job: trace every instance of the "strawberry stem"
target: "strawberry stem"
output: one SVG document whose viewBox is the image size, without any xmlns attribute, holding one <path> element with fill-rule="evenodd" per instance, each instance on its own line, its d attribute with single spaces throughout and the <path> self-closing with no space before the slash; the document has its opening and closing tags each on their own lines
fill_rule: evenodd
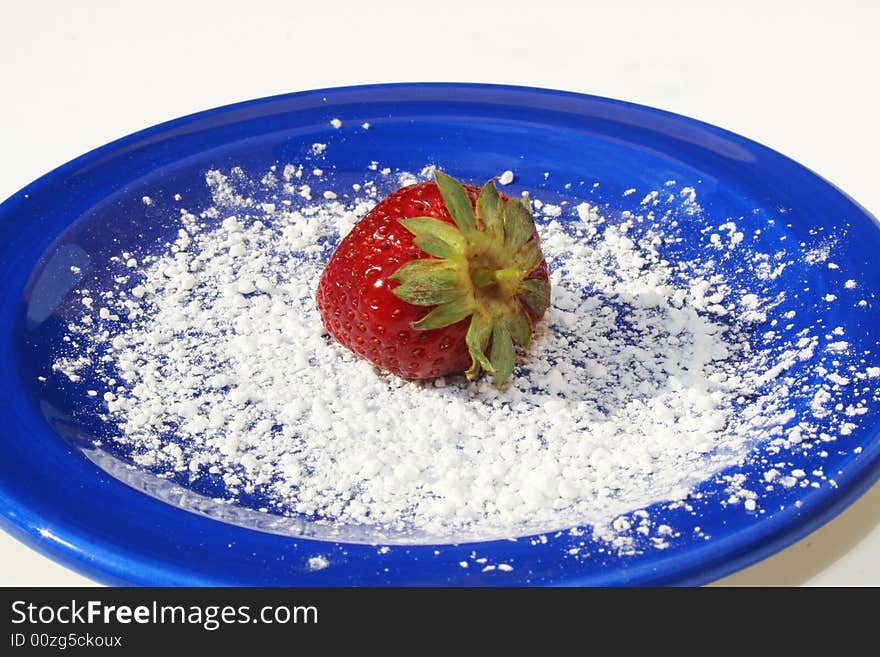
<svg viewBox="0 0 880 657">
<path fill-rule="evenodd" d="M 473 278 L 474 285 L 478 288 L 482 288 L 487 287 L 498 282 L 514 280 L 520 280 L 523 276 L 523 272 L 517 269 L 507 268 L 493 270 L 479 270 L 474 273 Z"/>
</svg>

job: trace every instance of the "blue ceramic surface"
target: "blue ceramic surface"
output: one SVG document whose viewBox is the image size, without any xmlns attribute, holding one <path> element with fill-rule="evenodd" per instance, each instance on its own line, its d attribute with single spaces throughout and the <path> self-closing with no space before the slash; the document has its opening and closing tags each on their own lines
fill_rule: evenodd
<svg viewBox="0 0 880 657">
<path fill-rule="evenodd" d="M 773 553 L 829 520 L 868 488 L 880 473 L 880 418 L 873 407 L 843 448 L 821 461 L 807 455 L 797 464 L 806 470 L 817 464 L 836 475 L 836 487 L 780 489 L 761 500 L 768 513 L 752 514 L 716 503 L 722 492 L 718 483 L 706 482 L 696 518 L 683 509 L 655 511 L 654 517 L 682 530 L 699 523 L 702 535 L 685 535 L 667 548 L 630 556 L 597 551 L 590 559 L 569 559 L 568 550 L 583 540 L 567 533 L 456 545 L 395 545 L 386 550 L 354 541 L 339 543 L 279 534 L 246 509 L 221 511 L 211 505 L 209 491 L 184 491 L 148 472 L 127 466 L 123 455 L 94 447 L 90 441 L 101 432 L 100 421 L 75 420 L 71 408 L 80 402 L 79 390 L 56 378 L 47 383 L 36 380 L 51 362 L 51 348 L 65 332 L 62 309 L 77 281 L 69 266 L 88 267 L 129 243 L 156 240 L 168 226 L 160 220 L 174 193 L 183 192 L 191 206 L 210 205 L 203 173 L 213 167 L 265 171 L 270 165 L 303 159 L 313 142 L 328 142 L 328 163 L 339 181 L 358 178 L 373 159 L 402 170 L 417 170 L 431 161 L 463 178 L 486 179 L 486 174 L 515 169 L 519 186 L 541 191 L 542 197 L 601 202 L 611 211 L 623 207 L 625 188 L 656 189 L 671 179 L 697 185 L 706 216 L 761 220 L 784 211 L 787 223 L 778 222 L 763 238 L 811 244 L 824 235 L 836 236 L 835 264 L 860 283 L 859 296 L 870 303 L 820 308 L 792 294 L 783 310 L 797 309 L 799 321 L 814 321 L 819 313 L 828 326 L 843 326 L 857 352 L 877 357 L 880 326 L 872 309 L 880 280 L 876 254 L 880 252 L 880 227 L 866 211 L 817 175 L 774 151 L 718 128 L 666 112 L 613 100 L 540 89 L 464 84 L 400 84 L 320 90 L 251 101 L 182 118 L 121 139 L 70 162 L 23 189 L 0 206 L 0 269 L 6 293 L 0 302 L 0 418 L 0 510 L 3 528 L 41 552 L 95 579 L 114 584 L 189 585 L 523 585 L 697 584 L 715 579 Z M 832 269 L 796 269 L 787 281 L 803 281 L 817 291 L 843 288 Z M 488 563 L 512 563 L 512 571 L 461 568 L 460 561 L 486 557 Z M 308 558 L 322 554 L 331 565 L 323 570 L 309 570 Z M 570 181 L 597 181 L 599 186 L 562 187 Z M 346 126 L 334 131 L 328 121 L 339 116 Z M 156 199 L 154 206 L 144 207 L 143 195 Z"/>
</svg>

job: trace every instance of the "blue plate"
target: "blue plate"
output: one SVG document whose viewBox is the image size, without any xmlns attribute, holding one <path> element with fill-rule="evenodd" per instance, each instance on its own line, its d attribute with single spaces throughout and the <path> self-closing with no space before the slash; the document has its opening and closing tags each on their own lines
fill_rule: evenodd
<svg viewBox="0 0 880 657">
<path fill-rule="evenodd" d="M 93 263 L 133 241 L 154 239 L 164 228 L 158 217 L 170 204 L 170 195 L 182 191 L 191 205 L 210 204 L 204 185 L 205 169 L 237 166 L 256 171 L 304 157 L 313 141 L 330 143 L 327 165 L 339 175 L 360 175 L 373 159 L 402 170 L 417 170 L 432 161 L 465 178 L 484 179 L 488 174 L 515 169 L 519 184 L 554 197 L 602 204 L 612 213 L 624 208 L 626 188 L 658 189 L 669 179 L 697 186 L 706 215 L 717 219 L 782 217 L 765 237 L 808 248 L 833 235 L 835 268 L 792 266 L 784 284 L 844 294 L 848 303 L 823 308 L 791 294 L 784 309 L 798 310 L 798 317 L 842 327 L 865 365 L 878 365 L 880 326 L 872 310 L 879 284 L 880 227 L 866 211 L 819 176 L 774 151 L 716 127 L 662 111 L 608 99 L 540 89 L 464 84 L 399 84 L 319 90 L 245 102 L 168 122 L 109 144 L 54 170 L 0 205 L 0 266 L 6 290 L 0 308 L 0 417 L 0 508 L 3 528 L 37 550 L 99 581 L 116 584 L 187 585 L 561 585 L 696 584 L 710 581 L 772 554 L 826 522 L 865 491 L 880 474 L 880 417 L 874 404 L 845 441 L 831 445 L 821 460 L 814 451 L 787 460 L 808 473 L 820 465 L 835 478 L 834 485 L 779 487 L 761 496 L 764 513 L 745 513 L 741 506 L 718 503 L 727 496 L 718 477 L 704 483 L 689 505 L 652 510 L 653 517 L 685 531 L 664 550 L 648 549 L 627 555 L 604 550 L 569 532 L 456 545 L 399 545 L 384 549 L 361 543 L 339 543 L 278 534 L 244 510 L 220 510 L 203 491 L 191 491 L 129 464 L 121 454 L 91 444 L 101 424 L 74 418 L 78 392 L 58 377 L 37 381 L 51 363 L 50 349 L 64 333 L 63 310 L 77 281 L 69 265 Z M 569 551 L 586 541 L 590 558 L 572 558 Z M 309 567 L 309 558 L 323 555 L 330 565 L 318 571 Z M 847 289 L 840 272 L 860 282 L 857 291 Z M 476 567 L 481 564 L 513 564 L 513 570 Z M 728 473 L 755 474 L 748 462 Z M 328 122 L 337 116 L 346 123 L 335 131 Z M 569 181 L 600 182 L 565 189 Z M 140 202 L 145 194 L 156 201 L 151 207 Z"/>
</svg>

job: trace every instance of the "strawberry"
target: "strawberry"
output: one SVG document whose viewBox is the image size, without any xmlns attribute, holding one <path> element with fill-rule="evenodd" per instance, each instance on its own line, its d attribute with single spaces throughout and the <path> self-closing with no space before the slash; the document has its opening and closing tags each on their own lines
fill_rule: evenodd
<svg viewBox="0 0 880 657">
<path fill-rule="evenodd" d="M 547 270 L 528 200 L 510 200 L 498 192 L 492 179 L 482 189 L 461 183 L 438 171 L 434 181 L 403 187 L 377 204 L 340 243 L 323 272 L 317 291 L 317 306 L 326 330 L 344 346 L 380 367 L 407 378 L 420 379 L 465 371 L 472 380 L 484 369 L 492 374 L 499 386 L 513 373 L 516 345 L 528 347 L 533 327 L 549 306 L 550 290 Z"/>
</svg>

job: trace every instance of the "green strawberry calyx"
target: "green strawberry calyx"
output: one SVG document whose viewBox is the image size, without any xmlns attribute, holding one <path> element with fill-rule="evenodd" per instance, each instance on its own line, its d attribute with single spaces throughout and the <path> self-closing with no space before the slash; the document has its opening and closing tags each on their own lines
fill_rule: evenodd
<svg viewBox="0 0 880 657">
<path fill-rule="evenodd" d="M 491 373 L 496 386 L 503 384 L 512 374 L 515 361 L 515 345 L 526 348 L 531 341 L 532 325 L 528 310 L 536 317 L 542 316 L 550 304 L 550 289 L 546 281 L 528 277 L 544 260 L 528 198 L 503 200 L 499 194 L 493 178 L 482 187 L 474 209 L 466 190 L 456 179 L 435 170 L 435 180 L 454 225 L 433 217 L 413 217 L 399 221 L 414 237 L 414 243 L 433 258 L 413 260 L 402 265 L 389 279 L 400 284 L 392 291 L 399 299 L 418 306 L 435 306 L 412 326 L 418 330 L 439 329 L 472 317 L 465 339 L 473 362 L 465 374 L 473 380 L 484 370 Z"/>
</svg>

